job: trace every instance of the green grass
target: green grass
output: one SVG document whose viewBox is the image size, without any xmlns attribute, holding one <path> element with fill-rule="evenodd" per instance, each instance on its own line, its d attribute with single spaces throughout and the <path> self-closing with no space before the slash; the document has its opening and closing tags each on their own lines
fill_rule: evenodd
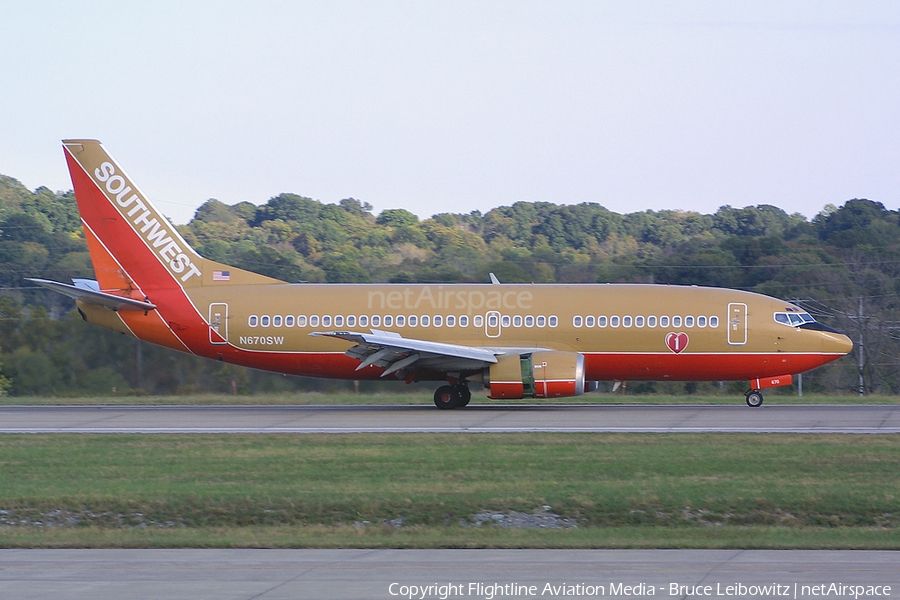
<svg viewBox="0 0 900 600">
<path fill-rule="evenodd" d="M 0 547 L 617 547 L 900 548 L 900 484 L 897 477 L 900 451 L 899 436 L 664 434 L 409 434 L 391 435 L 357 434 L 349 435 L 184 436 L 98 435 L 10 435 L 0 437 Z M 477 512 L 531 512 L 547 504 L 559 516 L 578 521 L 576 530 L 506 529 L 471 522 Z"/>
<path fill-rule="evenodd" d="M 412 393 L 355 394 L 347 392 L 326 393 L 306 392 L 291 394 L 229 395 L 223 394 L 163 395 L 80 397 L 0 396 L 0 406 L 33 405 L 394 405 L 431 405 L 433 391 L 420 386 L 420 391 Z M 637 404 L 676 405 L 742 405 L 745 399 L 741 393 L 717 395 L 628 395 L 604 393 L 592 393 L 572 398 L 508 400 L 491 400 L 473 387 L 472 405 L 506 405 L 510 406 L 530 404 L 553 405 L 614 405 Z M 855 395 L 816 395 L 810 394 L 800 397 L 776 391 L 766 391 L 765 396 L 765 405 L 807 404 L 900 404 L 900 396 L 873 395 L 862 397 Z"/>
</svg>

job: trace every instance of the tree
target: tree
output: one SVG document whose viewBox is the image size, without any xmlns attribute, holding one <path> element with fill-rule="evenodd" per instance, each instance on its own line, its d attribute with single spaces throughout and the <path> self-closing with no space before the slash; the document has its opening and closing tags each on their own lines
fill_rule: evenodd
<svg viewBox="0 0 900 600">
<path fill-rule="evenodd" d="M 285 193 L 270 199 L 266 205 L 262 206 L 257 210 L 253 225 L 257 226 L 265 221 L 279 219 L 286 222 L 310 223 L 318 219 L 322 206 L 321 204 L 311 199 L 292 194 Z"/>
<path fill-rule="evenodd" d="M 854 199 L 848 201 L 840 208 L 829 214 L 819 222 L 819 237 L 838 247 L 851 248 L 861 245 L 881 246 L 896 243 L 900 240 L 900 232 L 897 213 L 887 210 L 882 203 L 861 199 Z"/>
<path fill-rule="evenodd" d="M 419 221 L 417 216 L 410 212 L 404 209 L 388 209 L 379 214 L 375 221 L 377 225 L 391 227 L 416 226 Z"/>
</svg>

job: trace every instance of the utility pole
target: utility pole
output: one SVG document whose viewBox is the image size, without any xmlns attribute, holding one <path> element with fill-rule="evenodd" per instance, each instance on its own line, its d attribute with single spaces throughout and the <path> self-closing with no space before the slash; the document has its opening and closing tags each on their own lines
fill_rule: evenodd
<svg viewBox="0 0 900 600">
<path fill-rule="evenodd" d="M 142 340 L 136 340 L 135 359 L 135 376 L 136 382 L 134 387 L 137 389 L 143 389 L 143 369 L 142 346 Z"/>
<path fill-rule="evenodd" d="M 858 307 L 857 322 L 859 326 L 859 340 L 857 346 L 858 383 L 858 395 L 861 397 L 865 395 L 864 368 L 864 334 L 863 307 L 863 299 L 861 295 L 858 298 Z"/>
</svg>

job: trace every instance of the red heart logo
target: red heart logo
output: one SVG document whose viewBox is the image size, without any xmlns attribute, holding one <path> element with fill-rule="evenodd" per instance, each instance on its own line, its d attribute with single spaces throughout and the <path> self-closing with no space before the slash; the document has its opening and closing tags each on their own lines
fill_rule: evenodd
<svg viewBox="0 0 900 600">
<path fill-rule="evenodd" d="M 688 335 L 683 332 L 671 332 L 666 335 L 665 340 L 666 344 L 671 351 L 677 354 L 681 353 L 688 345 L 689 341 Z"/>
</svg>

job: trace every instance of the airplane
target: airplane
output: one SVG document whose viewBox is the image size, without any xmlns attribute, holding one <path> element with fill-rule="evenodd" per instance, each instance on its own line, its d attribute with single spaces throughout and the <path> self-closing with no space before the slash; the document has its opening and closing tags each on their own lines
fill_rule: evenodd
<svg viewBox="0 0 900 600">
<path fill-rule="evenodd" d="M 440 409 L 462 408 L 471 400 L 470 384 L 480 384 L 491 399 L 575 397 L 596 388 L 599 381 L 749 381 L 746 404 L 761 407 L 764 389 L 792 384 L 794 376 L 845 356 L 854 347 L 848 337 L 823 324 L 794 304 L 756 293 L 723 288 L 642 284 L 502 284 L 493 277 L 490 284 L 327 284 L 289 283 L 200 257 L 96 139 L 62 141 L 96 280 L 74 280 L 74 285 L 40 279 L 30 280 L 74 299 L 84 321 L 172 349 L 236 365 L 300 376 L 358 380 L 439 381 L 433 402 Z"/>
</svg>

